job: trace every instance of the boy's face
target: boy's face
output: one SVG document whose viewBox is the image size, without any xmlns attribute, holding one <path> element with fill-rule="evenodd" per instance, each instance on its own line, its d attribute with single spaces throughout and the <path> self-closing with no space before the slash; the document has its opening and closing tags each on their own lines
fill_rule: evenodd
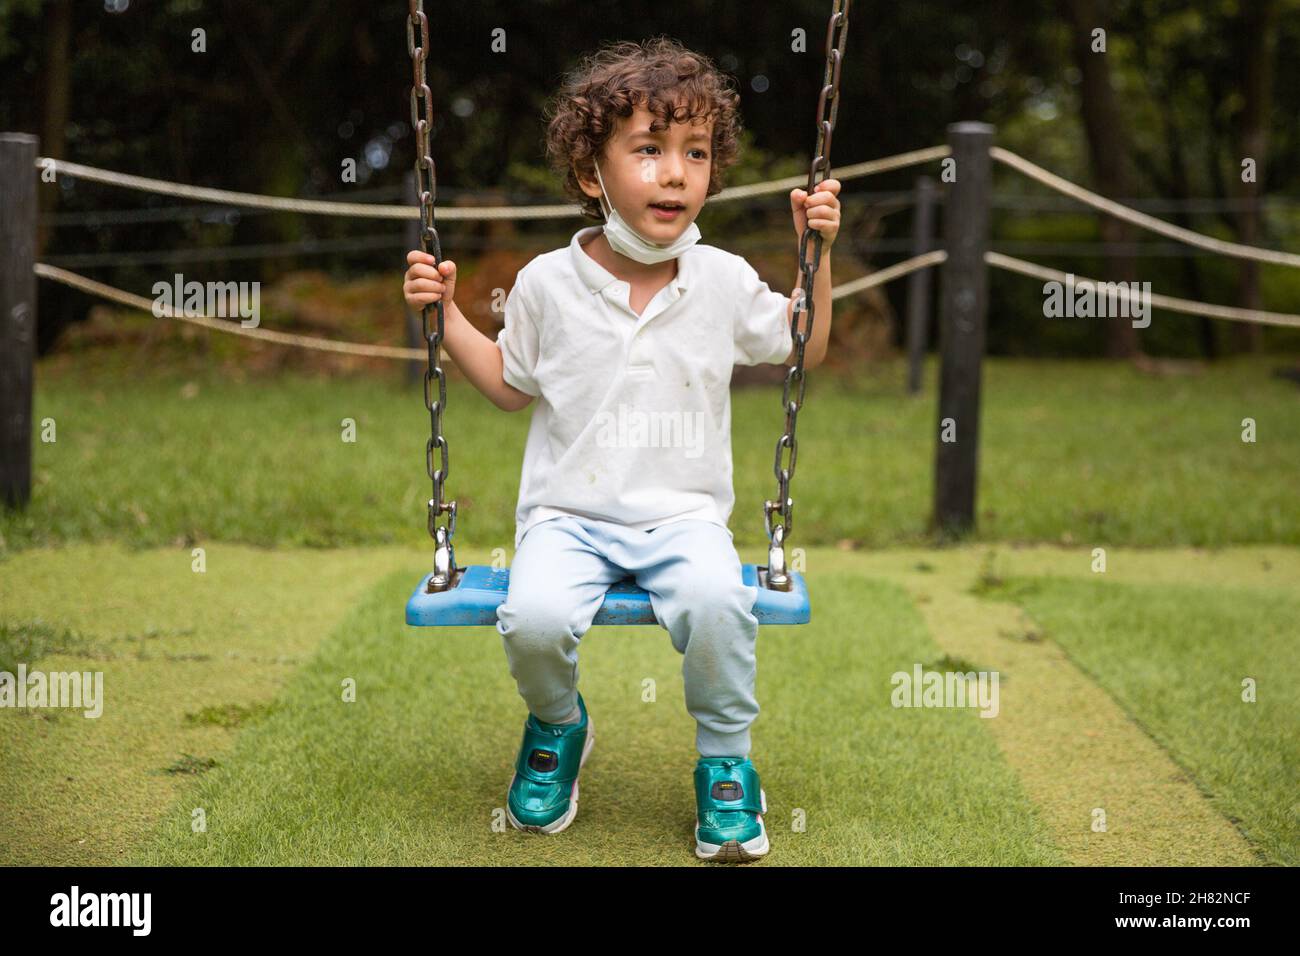
<svg viewBox="0 0 1300 956">
<path fill-rule="evenodd" d="M 666 244 L 676 240 L 697 217 L 705 201 L 712 168 L 712 138 L 713 121 L 696 118 L 690 123 L 671 123 L 667 129 L 651 132 L 650 127 L 657 117 L 641 105 L 629 119 L 622 120 L 597 159 L 607 199 L 630 226 L 651 242 Z M 583 190 L 591 197 L 601 197 L 600 182 L 593 178 L 590 182 L 582 181 Z M 655 208 L 654 203 L 679 203 L 682 208 L 673 214 Z"/>
</svg>

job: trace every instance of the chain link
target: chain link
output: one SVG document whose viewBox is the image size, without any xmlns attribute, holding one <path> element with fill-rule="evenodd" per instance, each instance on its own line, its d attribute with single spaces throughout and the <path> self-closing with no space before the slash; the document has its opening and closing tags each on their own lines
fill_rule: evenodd
<svg viewBox="0 0 1300 956">
<path fill-rule="evenodd" d="M 456 501 L 444 502 L 444 485 L 449 473 L 449 445 L 443 433 L 443 415 L 446 405 L 446 375 L 440 363 L 440 348 L 444 333 L 444 304 L 441 300 L 422 307 L 423 334 L 427 344 L 428 366 L 424 376 L 424 403 L 430 415 L 430 437 L 426 446 L 426 469 L 432 484 L 432 497 L 428 503 L 428 530 L 435 543 L 435 566 L 427 587 L 430 592 L 445 590 L 453 586 L 456 569 L 452 542 L 456 521 Z M 436 169 L 429 144 L 434 118 L 432 94 L 426 80 L 426 64 L 429 47 L 429 25 L 421 0 L 409 0 L 409 14 L 406 24 L 408 54 L 412 60 L 413 78 L 410 96 L 411 123 L 416 143 L 415 180 L 420 212 L 419 236 L 422 250 L 433 257 L 435 266 L 442 261 L 439 237 L 435 226 Z M 449 523 L 442 527 L 440 520 L 445 512 Z M 435 449 L 439 451 L 439 467 L 435 468 Z M 437 399 L 433 393 L 434 380 L 437 384 Z M 437 318 L 431 330 L 431 315 Z"/>
<path fill-rule="evenodd" d="M 822 253 L 821 233 L 806 225 L 799 242 L 800 287 L 795 291 L 791 320 L 791 328 L 796 360 L 787 373 L 783 386 L 782 406 L 786 414 L 784 432 L 777 441 L 774 462 L 774 473 L 778 484 L 777 499 L 764 502 L 764 526 L 771 544 L 765 584 L 769 589 L 789 591 L 793 583 L 786 571 L 784 546 L 793 530 L 793 500 L 789 492 L 796 465 L 797 445 L 795 434 L 798 413 L 803 404 L 806 381 L 804 366 L 805 349 L 813 328 L 815 308 L 812 292 Z M 836 0 L 827 27 L 825 75 L 817 107 L 817 141 L 810 167 L 806 191 L 810 196 L 829 171 L 831 143 L 839 104 L 839 82 L 847 35 L 849 0 Z M 800 315 L 806 315 L 806 321 L 801 326 Z M 808 255 L 810 242 L 813 255 Z"/>
</svg>

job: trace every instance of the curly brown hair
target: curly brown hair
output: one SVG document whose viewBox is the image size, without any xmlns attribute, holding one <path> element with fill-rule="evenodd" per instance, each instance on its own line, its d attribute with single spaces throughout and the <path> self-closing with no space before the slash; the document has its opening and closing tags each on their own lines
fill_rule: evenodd
<svg viewBox="0 0 1300 956">
<path fill-rule="evenodd" d="M 722 190 L 722 173 L 737 160 L 741 122 L 738 109 L 740 99 L 729 77 L 719 71 L 707 57 L 685 49 L 677 40 L 662 35 L 641 42 L 623 41 L 610 44 L 587 56 L 568 74 L 545 109 L 547 157 L 562 179 L 566 194 L 580 203 L 584 216 L 604 220 L 599 200 L 582 192 L 578 177 L 595 178 L 594 159 L 615 131 L 619 118 L 630 118 L 638 106 L 645 106 L 656 118 L 652 130 L 666 129 L 670 122 L 687 122 L 697 118 L 713 119 L 710 181 L 706 195 L 711 196 Z"/>
</svg>

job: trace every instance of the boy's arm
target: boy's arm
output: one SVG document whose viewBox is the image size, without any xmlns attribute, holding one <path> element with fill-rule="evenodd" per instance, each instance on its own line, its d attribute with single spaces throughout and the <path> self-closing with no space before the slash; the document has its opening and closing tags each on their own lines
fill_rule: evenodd
<svg viewBox="0 0 1300 956">
<path fill-rule="evenodd" d="M 518 411 L 528 406 L 534 397 L 508 384 L 503 377 L 503 355 L 496 343 L 473 326 L 453 302 L 444 303 L 444 349 L 473 385 L 498 407 L 506 411 Z"/>
<path fill-rule="evenodd" d="M 448 259 L 440 263 L 441 272 L 434 268 L 432 256 L 414 249 L 407 256 L 409 268 L 405 277 L 404 292 L 408 306 L 418 312 L 426 305 L 442 300 L 444 325 L 442 347 L 475 387 L 499 408 L 508 411 L 517 411 L 531 403 L 533 396 L 510 385 L 504 378 L 504 358 L 500 347 L 471 324 L 456 305 L 453 298 L 456 278 L 456 264 Z"/>
</svg>

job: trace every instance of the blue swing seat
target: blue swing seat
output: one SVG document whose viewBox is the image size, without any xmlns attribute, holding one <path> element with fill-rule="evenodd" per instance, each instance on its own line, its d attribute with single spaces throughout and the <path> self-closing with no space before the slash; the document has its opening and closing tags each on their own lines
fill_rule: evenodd
<svg viewBox="0 0 1300 956">
<path fill-rule="evenodd" d="M 489 566 L 471 565 L 459 572 L 456 586 L 444 592 L 428 593 L 426 587 L 432 572 L 421 580 L 408 602 L 406 610 L 406 624 L 413 626 L 477 626 L 497 624 L 497 608 L 507 598 L 510 569 L 495 569 Z M 752 564 L 742 564 L 742 580 L 745 585 L 758 587 L 758 595 L 753 611 L 760 624 L 804 624 L 810 621 L 810 604 L 806 584 L 801 573 L 791 572 L 793 587 L 789 592 L 775 591 L 760 585 L 759 568 Z M 647 593 L 635 585 L 634 578 L 626 577 L 608 588 L 603 604 L 592 621 L 598 625 L 646 625 L 658 623 Z"/>
</svg>

